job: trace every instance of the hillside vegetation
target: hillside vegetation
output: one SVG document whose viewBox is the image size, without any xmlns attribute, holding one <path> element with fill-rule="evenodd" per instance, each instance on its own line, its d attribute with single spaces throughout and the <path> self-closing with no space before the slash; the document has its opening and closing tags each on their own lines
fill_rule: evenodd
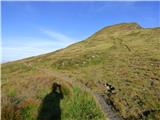
<svg viewBox="0 0 160 120">
<path fill-rule="evenodd" d="M 104 96 L 112 105 L 116 112 L 125 119 L 131 120 L 136 119 L 160 120 L 160 33 L 160 28 L 143 28 L 135 23 L 124 23 L 103 28 L 103 29 L 97 32 L 85 40 L 75 44 L 71 45 L 66 48 L 50 53 L 13 62 L 2 64 L 2 118 L 4 111 L 7 115 L 7 112 L 14 111 L 11 106 L 17 105 L 20 110 L 20 114 L 26 110 L 31 109 L 27 114 L 30 117 L 28 114 L 32 113 L 32 116 L 35 117 L 37 108 L 41 101 L 50 89 L 50 86 L 54 80 L 61 81 L 67 89 L 71 89 L 73 98 L 65 98 L 61 109 L 65 111 L 62 114 L 62 118 L 69 120 L 75 119 L 76 120 L 81 120 L 77 116 L 81 117 L 85 120 L 90 119 L 96 120 L 104 119 L 104 116 L 94 100 L 88 93 L 84 93 L 83 89 L 78 89 L 79 93 L 77 91 L 76 86 L 68 86 L 68 83 L 64 83 L 60 80 L 42 72 L 35 68 L 44 69 L 52 73 L 57 72 L 69 77 L 76 82 L 80 82 L 92 90 Z M 114 93 L 108 93 L 104 85 L 106 83 L 110 84 L 114 89 Z M 75 98 L 78 105 L 74 106 Z M 27 118 L 27 120 L 31 119 L 35 119 L 35 118 Z M 28 104 L 32 105 L 28 108 Z M 71 103 L 70 99 L 74 100 Z M 79 94 L 78 98 L 76 94 Z M 81 111 L 82 109 L 87 111 Z M 27 106 L 27 108 L 23 107 Z M 86 116 L 90 115 L 90 117 Z"/>
</svg>

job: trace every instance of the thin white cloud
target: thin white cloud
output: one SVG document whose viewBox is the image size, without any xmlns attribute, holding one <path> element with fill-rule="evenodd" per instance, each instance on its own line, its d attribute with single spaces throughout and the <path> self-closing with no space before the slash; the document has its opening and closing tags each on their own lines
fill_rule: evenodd
<svg viewBox="0 0 160 120">
<path fill-rule="evenodd" d="M 2 48 L 2 62 L 4 62 L 16 60 L 32 56 L 38 55 L 44 53 L 46 53 L 46 50 L 41 49 L 37 48 L 29 47 L 18 46 L 14 46 L 12 47 L 6 47 Z"/>
<path fill-rule="evenodd" d="M 55 41 L 68 42 L 72 42 L 75 40 L 61 33 L 53 31 L 52 29 L 52 31 L 47 29 L 40 29 L 41 32 L 51 38 Z"/>
<path fill-rule="evenodd" d="M 12 40 L 13 38 L 8 38 L 7 41 L 9 41 L 9 42 L 2 44 L 2 62 L 6 62 L 20 59 L 28 57 L 42 54 L 55 51 L 55 50 L 63 48 L 77 41 L 74 41 L 69 37 L 60 33 L 51 31 L 49 30 L 41 30 L 46 36 L 46 38 L 42 39 L 43 38 L 26 37 L 14 38 L 16 40 Z M 3 41 L 5 41 L 4 39 Z"/>
</svg>

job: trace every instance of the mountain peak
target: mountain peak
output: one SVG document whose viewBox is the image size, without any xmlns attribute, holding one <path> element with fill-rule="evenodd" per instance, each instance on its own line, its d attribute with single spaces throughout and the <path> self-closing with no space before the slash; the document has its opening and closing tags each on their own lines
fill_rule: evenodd
<svg viewBox="0 0 160 120">
<path fill-rule="evenodd" d="M 117 24 L 110 26 L 104 27 L 107 28 L 122 28 L 120 29 L 125 28 L 133 28 L 131 29 L 135 28 L 133 29 L 138 29 L 142 28 L 138 23 L 134 22 L 130 23 L 123 23 Z"/>
<path fill-rule="evenodd" d="M 130 23 L 123 23 L 117 24 L 110 26 L 105 27 L 101 29 L 98 33 L 102 33 L 107 32 L 108 33 L 112 33 L 120 31 L 132 30 L 141 29 L 143 28 L 138 24 L 134 22 Z"/>
</svg>

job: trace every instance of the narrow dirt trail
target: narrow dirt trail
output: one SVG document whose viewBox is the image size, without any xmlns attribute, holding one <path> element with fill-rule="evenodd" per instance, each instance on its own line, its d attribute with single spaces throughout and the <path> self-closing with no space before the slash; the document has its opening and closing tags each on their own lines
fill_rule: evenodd
<svg viewBox="0 0 160 120">
<path fill-rule="evenodd" d="M 94 98 L 97 103 L 103 112 L 106 118 L 106 120 L 123 120 L 123 118 L 122 118 L 116 113 L 112 110 L 112 106 L 106 103 L 106 102 L 103 96 L 98 93 L 94 92 L 89 88 L 83 84 L 78 81 L 75 81 L 61 73 L 56 71 L 51 71 L 47 69 L 38 67 L 33 67 L 32 65 L 26 64 L 25 64 L 26 66 L 31 67 L 40 71 L 41 71 L 50 76 L 56 77 L 57 79 L 64 80 L 64 81 L 69 83 L 73 85 L 75 85 L 79 87 L 83 90 L 91 94 Z"/>
</svg>

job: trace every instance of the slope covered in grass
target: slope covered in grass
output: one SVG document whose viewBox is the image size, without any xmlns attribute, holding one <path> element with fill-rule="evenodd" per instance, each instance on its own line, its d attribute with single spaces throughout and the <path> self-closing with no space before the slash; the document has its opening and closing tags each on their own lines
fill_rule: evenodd
<svg viewBox="0 0 160 120">
<path fill-rule="evenodd" d="M 45 106 L 47 110 L 48 109 L 52 106 L 56 106 L 60 108 L 61 110 L 61 116 L 62 120 L 75 120 L 75 118 L 78 120 L 84 119 L 85 120 L 93 119 L 97 120 L 101 119 L 102 120 L 104 119 L 104 116 L 99 107 L 92 96 L 87 93 L 87 92 L 82 90 L 77 86 L 72 86 L 71 84 L 64 81 L 46 73 L 33 68 L 34 67 L 27 66 L 24 64 L 20 62 L 16 62 L 14 63 L 6 64 L 2 66 L 2 120 L 41 120 L 43 119 L 37 116 L 41 116 L 44 117 L 51 114 L 50 111 L 43 111 L 43 113 L 40 112 L 41 106 Z M 52 88 L 52 84 L 54 83 L 58 83 L 60 84 L 62 88 L 63 98 L 60 102 L 60 106 L 58 106 L 58 105 L 54 98 L 52 102 L 47 101 L 44 99 L 52 99 L 50 98 L 46 98 L 51 94 Z"/>
<path fill-rule="evenodd" d="M 103 28 L 103 29 L 97 32 L 85 40 L 67 47 L 58 51 L 39 56 L 25 59 L 18 62 L 29 65 L 33 67 L 38 67 L 42 69 L 46 69 L 52 72 L 57 71 L 71 78 L 76 81 L 78 81 L 90 88 L 94 91 L 101 93 L 111 101 L 115 109 L 123 118 L 128 119 L 138 119 L 142 118 L 147 119 L 152 119 L 156 120 L 160 119 L 160 63 L 160 28 L 141 28 L 138 24 L 134 23 L 124 23 Z M 26 74 L 36 74 L 37 71 L 32 72 L 33 68 L 32 70 L 25 69 L 22 65 L 19 69 L 17 62 L 12 63 L 4 64 L 2 66 L 2 78 L 4 85 L 8 85 L 8 88 L 2 87 L 2 92 L 6 94 L 9 91 L 15 91 L 10 89 L 17 88 L 14 90 L 20 89 L 16 84 L 15 80 L 11 77 L 16 76 L 18 85 L 25 84 L 27 78 L 32 76 Z M 108 96 L 105 91 L 104 83 L 108 83 L 115 88 L 114 94 Z M 29 78 L 28 82 L 39 84 L 35 78 L 32 82 Z M 11 65 L 15 63 L 15 68 Z M 41 74 L 41 77 L 45 77 L 45 75 Z M 13 92 L 8 94 L 15 94 Z M 33 93 L 34 95 L 38 93 Z M 47 81 L 43 79 L 45 82 Z M 15 82 L 14 84 L 11 82 Z"/>
</svg>

